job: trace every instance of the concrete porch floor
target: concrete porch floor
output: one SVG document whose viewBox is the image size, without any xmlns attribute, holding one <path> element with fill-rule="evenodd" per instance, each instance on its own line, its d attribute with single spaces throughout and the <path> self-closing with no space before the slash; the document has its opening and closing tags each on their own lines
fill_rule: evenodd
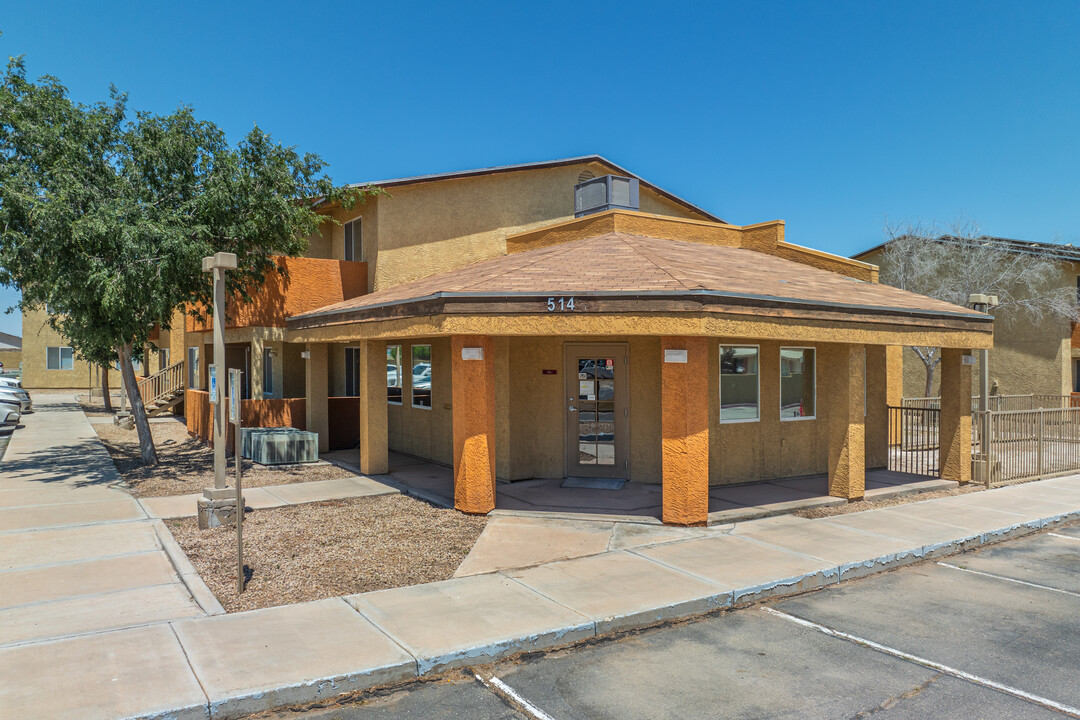
<svg viewBox="0 0 1080 720">
<path fill-rule="evenodd" d="M 497 484 L 495 516 L 538 516 L 582 520 L 590 519 L 655 524 L 661 524 L 661 488 L 660 484 L 626 483 L 620 491 L 561 487 L 564 478 L 536 479 Z M 710 491 L 709 524 L 720 524 L 770 516 L 815 507 L 842 505 L 848 501 L 827 495 L 827 475 L 820 474 L 772 481 L 713 487 Z M 453 474 L 450 468 L 394 452 L 389 457 L 390 471 L 388 475 L 376 477 L 409 493 L 448 507 L 453 505 Z M 930 477 L 879 469 L 866 472 L 866 499 L 871 500 L 956 487 L 957 483 Z M 321 454 L 321 459 L 344 465 L 358 472 L 358 450 L 345 450 Z"/>
</svg>

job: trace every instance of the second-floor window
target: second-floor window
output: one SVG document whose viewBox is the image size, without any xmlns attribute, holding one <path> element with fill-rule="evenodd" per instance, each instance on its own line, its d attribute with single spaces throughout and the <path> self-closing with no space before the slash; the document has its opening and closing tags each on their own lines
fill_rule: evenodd
<svg viewBox="0 0 1080 720">
<path fill-rule="evenodd" d="M 364 257 L 361 219 L 357 219 L 344 223 L 344 260 L 349 261 L 363 261 Z"/>
</svg>

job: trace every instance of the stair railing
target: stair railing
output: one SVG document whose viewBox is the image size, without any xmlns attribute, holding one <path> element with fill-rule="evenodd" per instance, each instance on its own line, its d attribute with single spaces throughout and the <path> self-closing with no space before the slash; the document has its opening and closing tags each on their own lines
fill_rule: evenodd
<svg viewBox="0 0 1080 720">
<path fill-rule="evenodd" d="M 182 360 L 169 366 L 150 376 L 137 379 L 138 388 L 142 399 L 145 404 L 151 404 L 184 389 L 186 380 L 184 370 L 185 361 Z"/>
</svg>

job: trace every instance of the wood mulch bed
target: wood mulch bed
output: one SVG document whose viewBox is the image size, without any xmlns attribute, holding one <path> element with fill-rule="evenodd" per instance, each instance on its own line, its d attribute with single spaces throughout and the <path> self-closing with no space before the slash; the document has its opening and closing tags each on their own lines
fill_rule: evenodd
<svg viewBox="0 0 1080 720">
<path fill-rule="evenodd" d="M 945 490 L 940 490 L 921 493 L 914 493 L 876 500 L 861 500 L 838 506 L 813 508 L 797 511 L 791 514 L 801 517 L 811 519 L 827 517 L 900 505 L 916 502 L 977 492 L 987 489 L 981 485 L 974 485 L 969 483 L 968 485 Z"/>
<path fill-rule="evenodd" d="M 137 431 L 124 429 L 110 423 L 92 425 L 112 457 L 119 471 L 136 497 L 153 497 L 197 493 L 214 484 L 213 449 L 198 438 L 190 436 L 185 425 L 181 421 L 169 422 L 151 422 L 150 426 L 160 463 L 153 467 L 144 466 L 141 461 Z M 255 464 L 248 460 L 243 460 L 243 486 L 256 487 L 353 477 L 355 473 L 327 463 L 274 467 Z M 227 462 L 230 475 L 234 472 L 231 457 Z"/>
<path fill-rule="evenodd" d="M 487 525 L 487 518 L 444 509 L 401 494 L 316 503 L 246 512 L 243 530 L 247 581 L 244 594 L 236 595 L 236 525 L 199 531 L 195 518 L 168 520 L 167 525 L 203 579 L 229 613 L 450 579 Z"/>
</svg>

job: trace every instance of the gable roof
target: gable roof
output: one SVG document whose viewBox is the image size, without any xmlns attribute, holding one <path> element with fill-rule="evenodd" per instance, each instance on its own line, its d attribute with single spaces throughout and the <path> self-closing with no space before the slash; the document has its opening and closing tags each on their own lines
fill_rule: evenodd
<svg viewBox="0 0 1080 720">
<path fill-rule="evenodd" d="M 589 155 L 545 161 L 514 164 L 451 172 L 438 173 L 351 184 L 348 187 L 359 187 L 374 186 L 384 188 L 439 181 L 538 169 L 568 166 L 593 162 L 603 164 L 611 168 L 616 174 L 637 179 L 641 185 L 687 209 L 700 214 L 711 221 L 723 223 L 723 220 L 709 212 L 669 192 L 599 155 Z"/>
<path fill-rule="evenodd" d="M 503 256 L 354 298 L 288 319 L 289 329 L 303 329 L 347 322 L 425 315 L 441 312 L 447 301 L 516 303 L 516 312 L 539 312 L 539 304 L 545 297 L 577 295 L 585 299 L 633 299 L 637 311 L 650 311 L 649 303 L 676 299 L 704 305 L 728 304 L 774 308 L 793 315 L 816 310 L 838 311 L 852 315 L 867 314 L 991 322 L 991 317 L 953 304 L 884 285 L 861 281 L 819 268 L 748 249 L 611 232 L 596 236 Z"/>
<path fill-rule="evenodd" d="M 979 236 L 973 240 L 982 244 L 995 246 L 1007 252 L 1022 254 L 1042 255 L 1065 262 L 1080 262 L 1080 247 L 1076 247 L 1070 244 L 1043 243 L 991 236 Z M 892 241 L 889 240 L 850 257 L 858 259 L 883 249 Z M 942 243 L 957 243 L 961 240 L 953 235 L 943 235 L 935 239 Z"/>
<path fill-rule="evenodd" d="M 22 339 L 18 336 L 6 333 L 0 332 L 0 350 L 22 350 Z"/>
</svg>

